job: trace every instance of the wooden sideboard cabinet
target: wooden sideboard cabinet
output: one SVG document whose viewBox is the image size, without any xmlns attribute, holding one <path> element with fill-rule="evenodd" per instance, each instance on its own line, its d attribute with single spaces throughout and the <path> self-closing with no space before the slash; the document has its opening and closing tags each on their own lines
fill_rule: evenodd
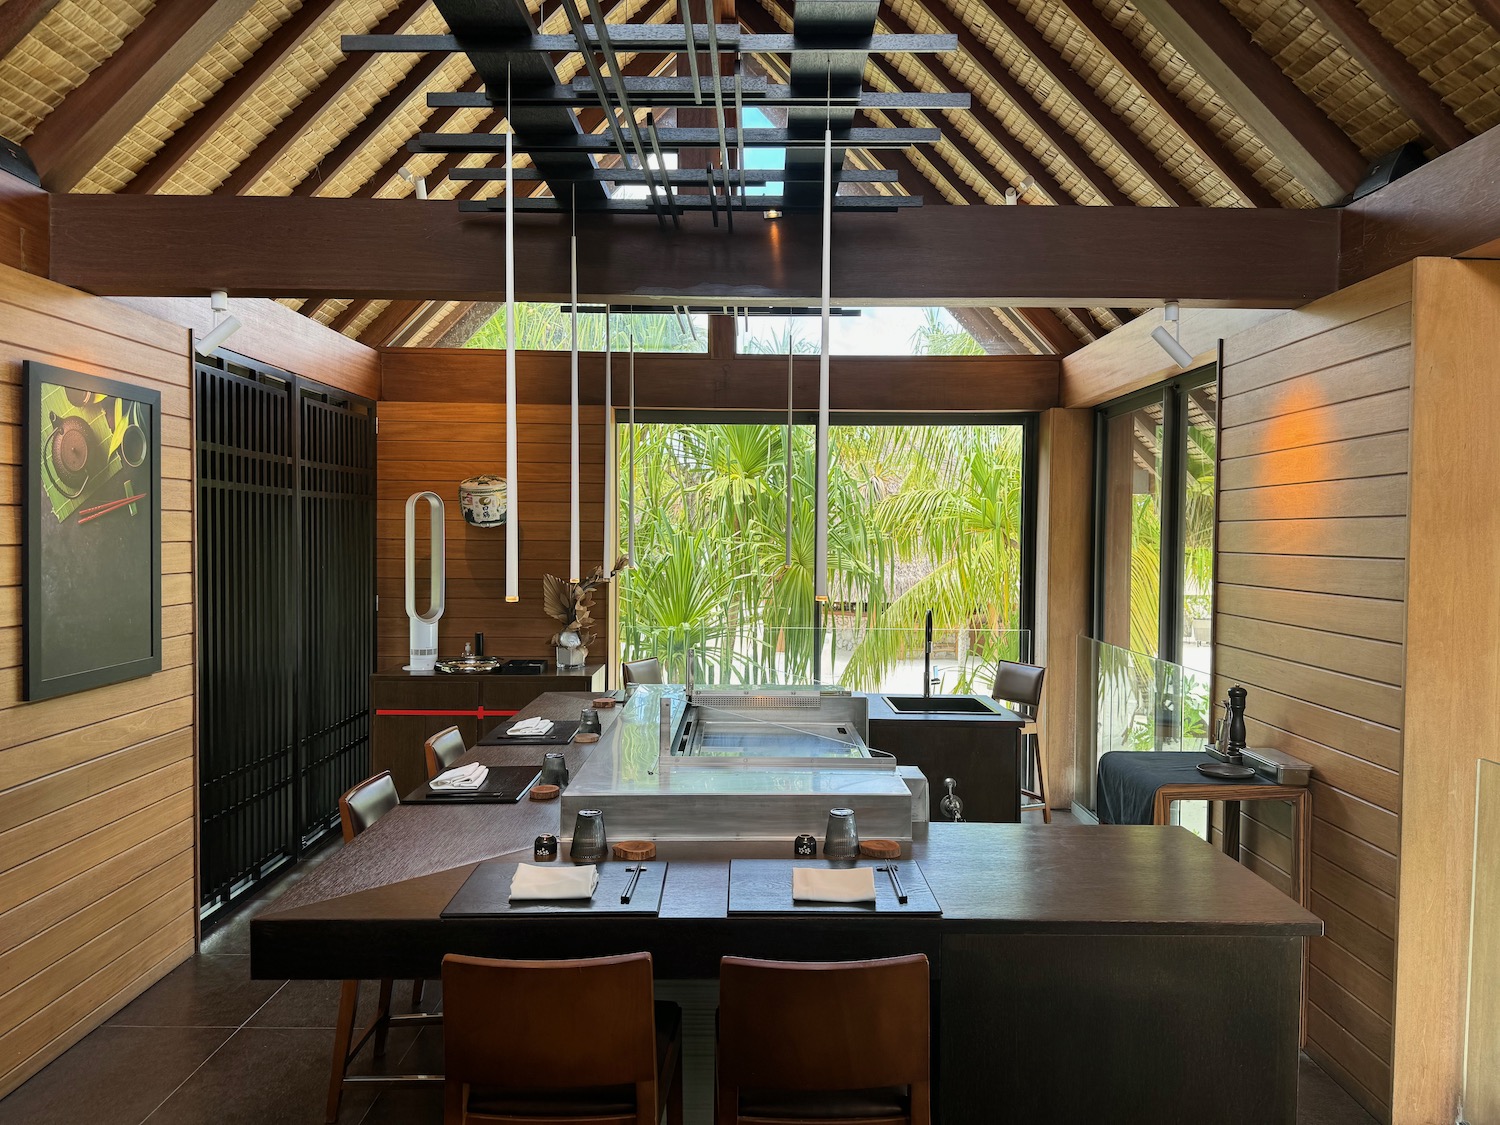
<svg viewBox="0 0 1500 1125">
<path fill-rule="evenodd" d="M 479 737 L 546 692 L 603 691 L 607 674 L 604 664 L 588 664 L 578 673 L 560 674 L 553 670 L 540 675 L 464 675 L 440 673 L 411 673 L 396 667 L 380 671 L 371 676 L 371 773 L 389 769 L 400 793 L 406 794 L 421 784 L 426 778 L 423 745 L 427 737 L 449 726 L 456 726 L 467 745 L 472 746 Z"/>
</svg>

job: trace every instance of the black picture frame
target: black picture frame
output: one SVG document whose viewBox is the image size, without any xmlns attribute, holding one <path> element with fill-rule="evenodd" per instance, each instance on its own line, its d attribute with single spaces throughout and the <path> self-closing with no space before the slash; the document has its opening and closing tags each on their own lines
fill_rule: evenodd
<svg viewBox="0 0 1500 1125">
<path fill-rule="evenodd" d="M 161 392 L 139 385 L 72 371 L 35 361 L 22 363 L 25 410 L 23 430 L 23 698 L 32 702 L 147 676 L 161 670 Z"/>
</svg>

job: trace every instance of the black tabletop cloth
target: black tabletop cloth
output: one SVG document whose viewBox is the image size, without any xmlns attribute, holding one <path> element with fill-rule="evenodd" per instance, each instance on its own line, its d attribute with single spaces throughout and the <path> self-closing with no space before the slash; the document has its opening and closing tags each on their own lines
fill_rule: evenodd
<svg viewBox="0 0 1500 1125">
<path fill-rule="evenodd" d="M 1114 751 L 1106 753 L 1099 758 L 1097 786 L 1097 814 L 1101 824 L 1152 824 L 1155 794 L 1161 786 L 1169 784 L 1222 784 L 1231 785 L 1266 784 L 1260 777 L 1241 781 L 1227 781 L 1202 774 L 1196 768 L 1198 764 L 1216 761 L 1210 754 L 1198 752 L 1155 752 Z"/>
</svg>

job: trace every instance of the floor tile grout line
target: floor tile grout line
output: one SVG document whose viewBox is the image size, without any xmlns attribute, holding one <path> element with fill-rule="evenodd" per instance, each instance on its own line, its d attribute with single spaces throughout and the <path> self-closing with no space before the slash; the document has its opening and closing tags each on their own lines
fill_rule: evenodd
<svg viewBox="0 0 1500 1125">
<path fill-rule="evenodd" d="M 241 1024 L 234 1028 L 214 1050 L 141 1119 L 140 1125 L 146 1125 L 162 1108 L 173 1097 L 200 1071 L 237 1035 L 246 1029 L 250 1023 L 291 981 L 283 980 L 282 984 L 276 989 L 258 1006 L 250 1014 Z"/>
</svg>

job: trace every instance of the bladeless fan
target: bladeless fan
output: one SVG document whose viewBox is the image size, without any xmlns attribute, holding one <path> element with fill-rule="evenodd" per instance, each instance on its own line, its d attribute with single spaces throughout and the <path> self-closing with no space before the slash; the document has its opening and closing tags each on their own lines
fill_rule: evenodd
<svg viewBox="0 0 1500 1125">
<path fill-rule="evenodd" d="M 429 490 L 410 495 L 405 505 L 405 604 L 410 623 L 410 663 L 404 667 L 406 671 L 429 672 L 435 670 L 438 642 L 438 623 L 445 609 L 445 544 L 444 503 L 440 496 Z M 430 563 L 429 606 L 426 612 L 419 614 L 416 605 L 416 511 L 418 503 L 423 500 L 428 501 L 430 520 Z"/>
</svg>

